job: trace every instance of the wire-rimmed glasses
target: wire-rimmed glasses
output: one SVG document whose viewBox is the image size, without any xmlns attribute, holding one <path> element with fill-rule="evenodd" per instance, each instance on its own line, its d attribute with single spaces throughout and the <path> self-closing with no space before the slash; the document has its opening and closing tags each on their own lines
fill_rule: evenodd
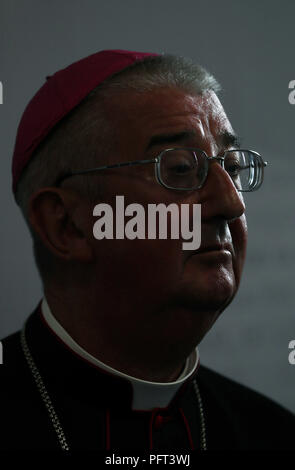
<svg viewBox="0 0 295 470">
<path fill-rule="evenodd" d="M 267 164 L 262 158 L 260 154 L 252 150 L 240 149 L 232 149 L 224 152 L 223 156 L 213 156 L 209 157 L 203 150 L 196 148 L 189 148 L 171 148 L 163 150 L 159 155 L 152 159 L 125 162 L 102 166 L 90 169 L 71 171 L 60 176 L 55 185 L 60 185 L 62 181 L 69 177 L 94 173 L 103 170 L 143 164 L 154 163 L 156 180 L 160 184 L 166 188 L 174 190 L 188 191 L 202 188 L 207 178 L 209 170 L 210 162 L 215 160 L 219 162 L 222 167 L 230 176 L 237 190 L 243 192 L 250 192 L 258 189 L 263 182 L 264 168 Z"/>
</svg>

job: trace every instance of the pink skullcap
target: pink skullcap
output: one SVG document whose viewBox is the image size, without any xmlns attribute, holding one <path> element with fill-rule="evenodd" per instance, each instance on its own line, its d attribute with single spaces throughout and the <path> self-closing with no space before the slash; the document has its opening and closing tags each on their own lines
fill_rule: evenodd
<svg viewBox="0 0 295 470">
<path fill-rule="evenodd" d="M 156 56 L 159 54 L 151 53 L 145 53 L 120 50 L 104 50 L 91 55 L 78 61 L 48 77 L 45 83 L 34 96 L 27 106 L 24 112 L 18 128 L 12 164 L 13 186 L 13 192 L 15 192 L 17 184 L 24 169 L 32 156 L 33 152 L 49 133 L 55 125 L 85 98 L 92 90 L 106 79 L 115 73 L 148 56 Z"/>
</svg>

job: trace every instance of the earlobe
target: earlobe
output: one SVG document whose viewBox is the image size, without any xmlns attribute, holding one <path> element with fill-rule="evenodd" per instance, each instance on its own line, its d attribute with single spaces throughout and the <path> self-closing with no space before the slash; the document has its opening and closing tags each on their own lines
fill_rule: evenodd
<svg viewBox="0 0 295 470">
<path fill-rule="evenodd" d="M 87 229 L 82 227 L 75 220 L 75 213 L 76 208 L 79 203 L 78 196 L 74 196 L 68 191 L 51 187 L 49 188 L 43 188 L 34 194 L 31 198 L 29 204 L 29 222 L 33 230 L 41 240 L 48 250 L 55 256 L 66 261 L 77 261 L 86 262 L 91 260 L 92 250 L 87 238 Z"/>
</svg>

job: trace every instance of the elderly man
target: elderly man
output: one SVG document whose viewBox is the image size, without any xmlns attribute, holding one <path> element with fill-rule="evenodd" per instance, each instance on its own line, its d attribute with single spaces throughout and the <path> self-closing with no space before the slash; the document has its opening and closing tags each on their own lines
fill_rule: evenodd
<svg viewBox="0 0 295 470">
<path fill-rule="evenodd" d="M 247 230 L 242 192 L 256 190 L 262 182 L 264 162 L 257 152 L 239 149 L 238 140 L 217 96 L 218 83 L 205 69 L 180 57 L 124 51 L 100 51 L 50 76 L 28 106 L 19 125 L 13 161 L 13 191 L 33 237 L 35 258 L 44 285 L 44 297 L 21 331 L 3 340 L 4 363 L 1 367 L 1 447 L 5 449 L 124 450 L 148 450 L 291 449 L 293 444 L 294 418 L 289 412 L 265 397 L 200 365 L 197 346 L 235 295 L 239 285 L 246 251 Z M 184 251 L 181 237 L 94 237 L 94 208 L 100 201 L 114 208 L 117 195 L 124 196 L 125 205 L 135 203 L 147 210 L 149 204 L 188 205 L 191 226 L 194 205 L 201 205 L 201 247 Z M 116 214 L 116 224 L 121 229 L 120 215 Z"/>
</svg>

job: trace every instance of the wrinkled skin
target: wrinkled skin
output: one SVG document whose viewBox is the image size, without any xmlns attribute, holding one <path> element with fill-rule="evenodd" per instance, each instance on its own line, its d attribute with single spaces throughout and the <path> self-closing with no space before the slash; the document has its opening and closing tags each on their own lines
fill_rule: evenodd
<svg viewBox="0 0 295 470">
<path fill-rule="evenodd" d="M 91 353 L 112 366 L 137 377 L 158 381 L 169 381 L 177 377 L 186 358 L 209 330 L 220 314 L 233 298 L 239 286 L 246 250 L 247 233 L 244 202 L 226 171 L 216 161 L 211 164 L 206 184 L 197 191 L 172 191 L 156 183 L 153 164 L 106 170 L 103 175 L 93 176 L 102 188 L 103 202 L 115 205 L 115 195 L 125 195 L 125 205 L 135 202 L 146 207 L 148 203 L 202 204 L 202 247 L 219 244 L 219 248 L 208 252 L 188 251 L 182 250 L 182 240 L 96 240 L 93 235 L 93 203 L 75 198 L 75 204 L 60 202 L 66 206 L 74 225 L 79 226 L 79 236 L 69 234 L 63 250 L 54 248 L 56 257 L 82 261 L 83 271 L 92 270 L 86 286 L 70 286 L 71 282 L 60 292 L 56 286 L 48 285 L 45 291 L 50 305 L 62 323 L 77 341 Z M 209 156 L 220 155 L 232 146 L 224 142 L 222 135 L 233 134 L 233 129 L 216 95 L 212 92 L 197 96 L 172 88 L 137 94 L 133 92 L 124 92 L 105 103 L 105 110 L 115 129 L 114 152 L 108 160 L 101 154 L 99 164 L 103 164 L 152 158 L 166 148 L 177 147 L 196 147 L 204 150 Z M 178 141 L 158 144 L 146 150 L 151 137 L 158 134 L 174 134 L 190 130 L 191 136 Z M 50 213 L 53 220 L 40 229 L 48 233 L 40 238 L 48 240 L 56 224 L 53 215 L 55 209 Z M 68 181 L 58 193 L 58 198 L 66 202 L 68 188 L 73 182 Z M 47 206 L 43 195 L 43 215 Z M 51 251 L 53 243 L 46 242 Z M 71 317 L 66 314 L 71 308 Z"/>
</svg>

